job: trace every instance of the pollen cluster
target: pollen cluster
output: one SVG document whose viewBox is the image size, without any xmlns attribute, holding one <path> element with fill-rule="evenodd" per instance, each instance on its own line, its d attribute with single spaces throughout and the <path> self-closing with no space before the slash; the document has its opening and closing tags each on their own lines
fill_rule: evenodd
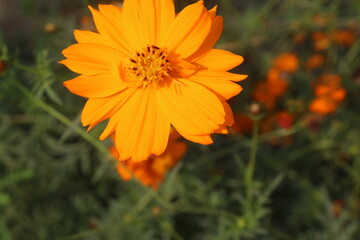
<svg viewBox="0 0 360 240">
<path fill-rule="evenodd" d="M 154 45 L 145 47 L 142 52 L 137 52 L 134 56 L 129 59 L 128 68 L 128 72 L 131 77 L 134 77 L 142 81 L 142 87 L 145 88 L 150 84 L 155 86 L 165 78 L 169 76 L 169 72 L 171 71 L 171 67 L 169 62 L 167 58 L 167 54 L 165 51 Z"/>
</svg>

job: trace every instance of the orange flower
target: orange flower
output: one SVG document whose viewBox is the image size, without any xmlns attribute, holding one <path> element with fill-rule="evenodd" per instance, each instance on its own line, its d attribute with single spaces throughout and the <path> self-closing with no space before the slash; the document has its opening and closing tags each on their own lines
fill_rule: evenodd
<svg viewBox="0 0 360 240">
<path fill-rule="evenodd" d="M 138 162 L 134 162 L 130 159 L 117 164 L 117 170 L 119 174 L 124 181 L 130 180 L 133 176 L 139 180 L 142 184 L 151 186 L 152 188 L 157 189 L 159 184 L 163 181 L 164 177 L 168 170 L 175 166 L 179 160 L 183 157 L 187 149 L 187 145 L 183 142 L 179 141 L 181 137 L 176 131 L 172 131 L 169 138 L 169 143 L 165 151 L 159 156 L 150 156 L 147 161 Z M 117 159 L 119 159 L 119 154 L 114 146 L 110 150 L 111 154 Z"/>
<path fill-rule="evenodd" d="M 314 15 L 312 18 L 314 23 L 318 26 L 323 27 L 327 25 L 329 23 L 330 19 L 328 16 L 325 16 L 318 14 Z"/>
<path fill-rule="evenodd" d="M 356 38 L 355 34 L 352 32 L 348 30 L 336 30 L 333 34 L 333 38 L 334 42 L 344 46 L 349 47 L 355 42 Z"/>
<path fill-rule="evenodd" d="M 287 90 L 289 84 L 287 79 L 288 75 L 286 72 L 280 72 L 278 69 L 274 68 L 268 71 L 267 78 L 263 81 L 256 85 L 255 89 L 253 93 L 253 99 L 258 102 L 263 104 L 267 110 L 269 110 L 274 109 L 277 98 L 284 94 Z"/>
<path fill-rule="evenodd" d="M 0 60 L 0 75 L 1 73 L 6 71 L 7 65 L 5 61 L 4 60 Z"/>
<path fill-rule="evenodd" d="M 299 63 L 298 57 L 295 54 L 291 53 L 284 53 L 279 56 L 275 58 L 273 66 L 278 70 L 281 72 L 284 72 L 293 73 L 297 71 Z"/>
<path fill-rule="evenodd" d="M 313 55 L 308 59 L 306 63 L 306 67 L 311 70 L 319 67 L 323 65 L 325 61 L 325 57 L 323 55 L 319 54 L 314 54 L 316 55 Z"/>
<path fill-rule="evenodd" d="M 268 90 L 273 95 L 277 97 L 281 96 L 282 95 L 287 91 L 289 83 L 287 78 L 288 76 L 289 75 L 285 72 L 281 72 L 277 69 L 270 69 L 268 72 L 266 80 L 270 87 Z"/>
<path fill-rule="evenodd" d="M 252 119 L 246 115 L 239 113 L 240 114 L 236 114 L 234 118 L 235 118 L 235 122 L 233 126 L 231 127 L 238 133 L 246 134 L 250 133 L 254 123 Z"/>
<path fill-rule="evenodd" d="M 315 87 L 314 94 L 316 97 L 311 103 L 309 107 L 311 111 L 322 115 L 326 115 L 335 112 L 338 106 L 344 99 L 346 95 L 346 91 L 341 85 L 341 79 L 339 75 L 331 74 L 324 74 L 319 78 L 318 83 Z"/>
<path fill-rule="evenodd" d="M 330 39 L 328 35 L 328 34 L 321 32 L 317 31 L 319 32 L 314 32 L 312 35 L 314 49 L 318 51 L 321 51 L 327 49 L 330 45 Z"/>
<path fill-rule="evenodd" d="M 151 155 L 161 155 L 166 148 L 171 124 L 186 139 L 203 144 L 212 144 L 211 133 L 227 133 L 226 127 L 233 124 L 232 112 L 226 100 L 241 92 L 242 87 L 234 82 L 243 80 L 247 76 L 226 72 L 242 63 L 243 58 L 230 52 L 213 48 L 223 30 L 223 18 L 216 15 L 216 7 L 208 11 L 201 1 L 190 5 L 175 16 L 173 0 L 125 0 L 122 8 L 112 5 L 99 5 L 99 11 L 90 7 L 99 34 L 75 29 L 75 37 L 78 42 L 61 52 L 68 58 L 61 62 L 73 71 L 83 75 L 63 83 L 72 93 L 89 98 L 82 113 L 82 123 L 90 129 L 100 122 L 110 118 L 106 128 L 99 138 L 103 140 L 114 133 L 116 147 L 120 154 L 120 161 L 131 158 L 134 162 L 145 160 Z"/>
<path fill-rule="evenodd" d="M 264 105 L 264 107 L 268 110 L 274 109 L 277 98 L 270 90 L 273 87 L 267 81 L 263 81 L 259 83 L 258 83 L 255 88 L 253 92 L 253 96 L 252 96 L 254 100 Z"/>
<path fill-rule="evenodd" d="M 309 107 L 311 112 L 317 113 L 323 115 L 331 114 L 332 113 L 336 111 L 338 103 L 336 102 L 330 98 L 315 98 L 311 103 Z"/>
</svg>

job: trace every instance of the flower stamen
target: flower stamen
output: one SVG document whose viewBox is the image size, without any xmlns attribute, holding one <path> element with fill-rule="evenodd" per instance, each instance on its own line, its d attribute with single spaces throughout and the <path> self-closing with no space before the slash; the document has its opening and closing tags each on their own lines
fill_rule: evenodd
<svg viewBox="0 0 360 240">
<path fill-rule="evenodd" d="M 142 81 L 142 87 L 145 88 L 150 84 L 154 86 L 163 81 L 169 74 L 172 69 L 169 61 L 167 58 L 168 55 L 167 52 L 154 45 L 148 45 L 142 52 L 136 52 L 130 59 L 129 57 L 129 62 L 127 66 L 128 70 L 128 74 L 132 77 L 134 77 Z"/>
</svg>

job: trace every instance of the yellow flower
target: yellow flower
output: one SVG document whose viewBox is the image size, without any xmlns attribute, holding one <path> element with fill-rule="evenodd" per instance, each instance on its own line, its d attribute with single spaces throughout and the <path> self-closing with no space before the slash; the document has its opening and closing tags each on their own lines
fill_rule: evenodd
<svg viewBox="0 0 360 240">
<path fill-rule="evenodd" d="M 232 112 L 226 100 L 239 93 L 243 89 L 233 81 L 242 81 L 247 76 L 226 72 L 242 63 L 243 58 L 230 52 L 213 48 L 221 34 L 223 27 L 222 17 L 216 15 L 216 7 L 208 11 L 200 1 L 187 7 L 175 16 L 173 0 L 125 0 L 122 8 L 112 5 L 99 5 L 99 11 L 90 7 L 98 33 L 75 30 L 75 37 L 78 43 L 69 47 L 62 52 L 66 59 L 60 62 L 81 76 L 63 83 L 72 93 L 89 98 L 82 113 L 82 123 L 90 129 L 102 121 L 110 119 L 106 128 L 100 137 L 102 140 L 115 133 L 115 145 L 120 154 L 120 160 L 125 160 L 130 158 L 134 161 L 143 161 L 151 155 L 160 155 L 166 148 L 171 125 L 186 139 L 203 144 L 212 144 L 211 133 L 227 133 L 226 127 L 233 124 Z"/>
</svg>

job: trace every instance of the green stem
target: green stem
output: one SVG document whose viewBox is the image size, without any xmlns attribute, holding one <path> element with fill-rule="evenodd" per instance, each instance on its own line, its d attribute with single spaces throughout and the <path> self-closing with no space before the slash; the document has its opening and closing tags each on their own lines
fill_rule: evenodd
<svg viewBox="0 0 360 240">
<path fill-rule="evenodd" d="M 14 61 L 13 63 L 12 61 L 12 65 L 17 68 L 33 74 L 35 75 L 39 75 L 38 71 L 34 70 L 34 68 L 31 68 L 26 66 Z"/>
<path fill-rule="evenodd" d="M 256 163 L 256 157 L 258 142 L 259 120 L 260 119 L 255 118 L 254 121 L 254 125 L 252 135 L 252 139 L 250 149 L 250 153 L 248 165 L 245 172 L 245 180 L 244 178 L 246 190 L 245 195 L 245 208 L 246 214 L 250 214 L 250 217 L 253 216 L 253 193 L 252 195 L 253 187 L 253 177 L 255 169 Z"/>
<path fill-rule="evenodd" d="M 67 126 L 73 128 L 74 131 L 80 136 L 91 144 L 101 152 L 106 155 L 110 154 L 109 153 L 106 147 L 102 144 L 96 139 L 81 128 L 76 126 L 73 126 L 73 122 L 49 105 L 44 102 L 40 99 L 36 98 L 33 94 L 17 81 L 13 81 L 13 84 L 30 100 L 53 117 Z"/>
</svg>

